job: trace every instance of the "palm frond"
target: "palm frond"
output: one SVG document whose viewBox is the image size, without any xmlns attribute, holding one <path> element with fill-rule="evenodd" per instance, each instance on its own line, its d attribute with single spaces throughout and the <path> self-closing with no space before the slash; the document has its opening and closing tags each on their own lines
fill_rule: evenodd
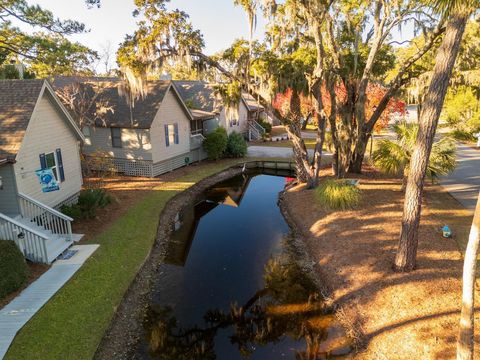
<svg viewBox="0 0 480 360">
<path fill-rule="evenodd" d="M 439 176 L 446 175 L 453 171 L 456 166 L 456 145 L 454 140 L 449 137 L 444 137 L 438 141 L 433 144 L 429 164 L 427 170 L 427 175 L 432 181 L 437 180 Z"/>
<path fill-rule="evenodd" d="M 405 150 L 402 145 L 397 142 L 389 140 L 381 140 L 378 145 L 378 148 L 374 152 L 372 156 L 374 163 L 381 171 L 390 175 L 400 175 L 403 171 L 405 167 L 409 162 L 409 158 L 408 154 Z"/>
</svg>

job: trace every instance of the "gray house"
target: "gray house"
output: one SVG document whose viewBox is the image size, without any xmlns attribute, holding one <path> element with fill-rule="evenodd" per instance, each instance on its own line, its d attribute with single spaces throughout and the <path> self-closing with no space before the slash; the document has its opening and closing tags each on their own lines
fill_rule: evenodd
<svg viewBox="0 0 480 360">
<path fill-rule="evenodd" d="M 86 157 L 104 157 L 116 171 L 129 175 L 153 177 L 191 163 L 204 159 L 206 155 L 202 148 L 203 134 L 195 130 L 202 125 L 203 117 L 195 113 L 195 117 L 186 106 L 171 81 L 147 81 L 144 93 L 132 102 L 124 88 L 124 82 L 118 78 L 94 78 L 60 77 L 54 80 L 55 89 L 64 102 L 68 106 L 68 93 L 75 93 L 79 99 L 87 99 L 83 105 L 84 113 L 80 114 L 71 110 L 72 115 L 81 126 L 85 139 L 83 152 Z"/>
<path fill-rule="evenodd" d="M 196 117 L 198 122 L 196 126 L 197 131 L 201 131 L 200 124 L 203 124 L 203 131 L 206 134 L 218 126 L 224 127 L 229 135 L 233 132 L 244 134 L 248 140 L 255 140 L 260 138 L 265 131 L 258 123 L 258 120 L 263 117 L 264 109 L 251 95 L 246 92 L 242 93 L 242 99 L 237 108 L 231 109 L 224 106 L 221 99 L 215 95 L 214 85 L 201 81 L 173 81 L 174 85 L 182 99 L 188 108 L 192 117 Z"/>
<path fill-rule="evenodd" d="M 76 238 L 71 230 L 71 219 L 57 210 L 61 205 L 75 201 L 82 187 L 82 179 L 79 144 L 84 138 L 74 121 L 58 99 L 49 83 L 43 80 L 2 80 L 0 84 L 0 239 L 15 241 L 27 258 L 33 261 L 49 263 L 70 246 Z"/>
</svg>

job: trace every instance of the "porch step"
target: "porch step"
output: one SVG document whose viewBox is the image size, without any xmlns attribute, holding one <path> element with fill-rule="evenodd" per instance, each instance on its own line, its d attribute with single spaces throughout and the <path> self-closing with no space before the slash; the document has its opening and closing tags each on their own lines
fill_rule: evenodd
<svg viewBox="0 0 480 360">
<path fill-rule="evenodd" d="M 52 263 L 54 261 L 64 252 L 69 248 L 74 245 L 74 242 L 66 241 L 63 239 L 59 237 L 55 238 L 57 239 L 51 239 L 47 240 L 46 244 L 47 250 L 47 255 L 48 263 Z"/>
<path fill-rule="evenodd" d="M 14 219 L 27 227 L 32 229 L 44 235 L 49 239 L 46 242 L 47 253 L 47 257 L 48 263 L 51 263 L 66 250 L 73 245 L 74 245 L 74 241 L 68 241 L 66 237 L 54 234 L 51 231 L 39 226 L 35 223 L 29 219 L 18 217 Z"/>
</svg>

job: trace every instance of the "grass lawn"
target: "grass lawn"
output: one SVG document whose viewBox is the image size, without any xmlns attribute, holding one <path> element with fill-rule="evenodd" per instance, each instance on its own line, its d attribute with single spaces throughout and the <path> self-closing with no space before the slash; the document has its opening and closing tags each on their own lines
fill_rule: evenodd
<svg viewBox="0 0 480 360">
<path fill-rule="evenodd" d="M 73 278 L 50 300 L 18 334 L 5 359 L 12 359 L 91 359 L 95 352 L 110 321 L 126 290 L 147 257 L 156 237 L 159 216 L 168 200 L 200 180 L 234 164 L 240 160 L 224 160 L 216 163 L 207 163 L 190 168 L 177 178 L 173 172 L 169 178 L 174 180 L 161 181 L 148 195 L 143 197 L 100 234 L 88 240 L 87 243 L 100 244 L 100 247 Z"/>
</svg>

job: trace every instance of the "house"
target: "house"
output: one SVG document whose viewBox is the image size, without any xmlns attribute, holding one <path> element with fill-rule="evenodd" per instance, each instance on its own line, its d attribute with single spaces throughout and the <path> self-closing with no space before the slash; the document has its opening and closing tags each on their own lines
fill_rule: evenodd
<svg viewBox="0 0 480 360">
<path fill-rule="evenodd" d="M 208 83 L 203 81 L 172 81 L 177 90 L 182 100 L 189 110 L 192 117 L 198 121 L 196 129 L 207 134 L 218 126 L 222 126 L 226 129 L 228 134 L 235 132 L 243 134 L 249 140 L 260 139 L 265 131 L 257 121 L 263 116 L 264 109 L 250 94 L 243 92 L 238 108 L 231 109 L 223 105 L 222 101 L 215 93 L 214 85 Z M 200 129 L 200 123 L 203 123 L 203 129 Z"/>
<path fill-rule="evenodd" d="M 206 158 L 206 154 L 202 149 L 203 133 L 196 131 L 198 127 L 202 128 L 203 117 L 198 114 L 193 115 L 183 102 L 171 81 L 146 81 L 142 94 L 132 101 L 123 81 L 118 78 L 94 78 L 60 77 L 54 80 L 55 89 L 64 102 L 68 103 L 65 94 L 69 92 L 83 92 L 80 98 L 87 99 L 87 104 L 83 104 L 86 110 L 81 120 L 78 113 L 72 112 L 78 123 L 82 122 L 82 131 L 86 139 L 83 151 L 87 158 L 105 158 L 116 171 L 129 175 L 153 177 L 172 170 Z"/>
<path fill-rule="evenodd" d="M 82 178 L 79 143 L 85 139 L 76 124 L 55 94 L 49 83 L 43 80 L 2 80 L 0 84 L 0 239 L 15 241 L 27 258 L 33 261 L 49 263 L 54 260 L 73 243 L 75 237 L 71 230 L 71 219 L 57 210 L 61 205 L 76 201 L 82 185 Z"/>
</svg>

